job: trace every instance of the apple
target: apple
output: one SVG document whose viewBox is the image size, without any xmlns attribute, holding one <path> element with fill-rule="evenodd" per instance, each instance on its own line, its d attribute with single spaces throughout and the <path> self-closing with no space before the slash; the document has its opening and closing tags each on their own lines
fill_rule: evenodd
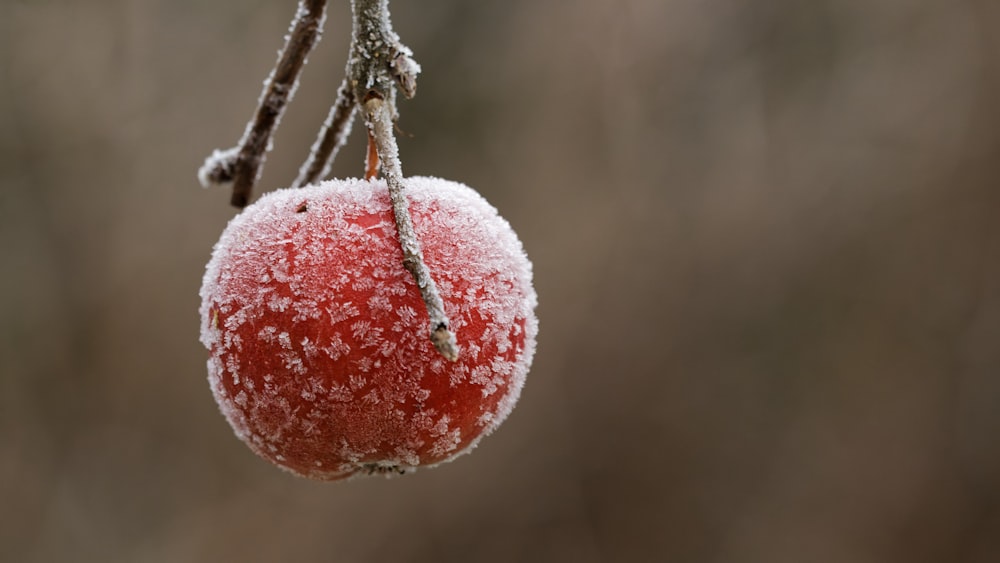
<svg viewBox="0 0 1000 563">
<path fill-rule="evenodd" d="M 460 351 L 456 362 L 445 359 L 429 340 L 429 320 L 419 289 L 406 269 L 384 180 L 340 180 L 268 193 L 231 220 L 215 246 L 201 286 L 201 341 L 209 350 L 208 370 L 211 389 L 221 411 L 236 433 L 256 454 L 297 475 L 332 481 L 358 475 L 400 473 L 445 462 L 467 452 L 502 423 L 517 402 L 535 351 L 537 325 L 531 264 L 511 226 L 477 192 L 461 184 L 433 177 L 406 178 L 405 191 L 424 259 L 436 283 Z"/>
</svg>

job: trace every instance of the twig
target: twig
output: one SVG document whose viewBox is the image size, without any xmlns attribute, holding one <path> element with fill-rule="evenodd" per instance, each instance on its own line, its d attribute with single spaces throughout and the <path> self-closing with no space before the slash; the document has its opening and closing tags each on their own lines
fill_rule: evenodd
<svg viewBox="0 0 1000 563">
<path fill-rule="evenodd" d="M 329 173 L 333 162 L 339 150 L 345 143 L 350 133 L 357 106 L 353 91 L 346 78 L 338 90 L 337 98 L 324 123 L 307 159 L 300 169 L 299 175 L 293 184 L 294 188 L 314 183 L 326 177 Z"/>
<path fill-rule="evenodd" d="M 382 171 L 387 183 L 404 258 L 404 267 L 411 273 L 419 288 L 430 318 L 430 338 L 439 352 L 447 359 L 454 361 L 458 358 L 458 350 L 454 334 L 449 330 L 449 321 L 443 309 L 443 302 L 423 257 L 419 242 L 414 230 L 408 207 L 396 140 L 393 133 L 392 113 L 387 102 L 377 96 L 371 96 L 364 105 L 365 116 L 382 162 Z"/>
<path fill-rule="evenodd" d="M 316 43 L 325 19 L 326 0 L 300 0 L 289 34 L 276 66 L 266 83 L 254 115 L 237 147 L 222 151 L 216 150 L 207 159 L 199 171 L 199 180 L 205 186 L 233 181 L 232 205 L 242 208 L 248 203 L 252 189 L 258 178 L 272 134 L 288 101 L 292 98 L 297 87 L 297 79 L 308 54 Z"/>
<path fill-rule="evenodd" d="M 394 129 L 396 87 L 400 88 L 408 98 L 415 93 L 416 77 L 421 68 L 413 59 L 411 51 L 400 43 L 398 36 L 392 31 L 388 9 L 388 0 L 352 0 L 353 20 L 353 36 L 350 60 L 348 66 L 348 80 L 353 87 L 355 99 L 361 100 L 370 141 L 374 142 L 391 199 L 397 230 L 404 256 L 403 265 L 413 276 L 426 306 L 430 321 L 430 338 L 438 351 L 447 359 L 454 361 L 458 358 L 458 348 L 443 306 L 443 302 L 424 259 L 410 216 Z"/>
</svg>

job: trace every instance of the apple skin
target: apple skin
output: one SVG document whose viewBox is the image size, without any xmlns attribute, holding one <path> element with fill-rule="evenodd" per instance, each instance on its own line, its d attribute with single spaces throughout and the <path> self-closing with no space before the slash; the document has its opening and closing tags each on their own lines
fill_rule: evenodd
<svg viewBox="0 0 1000 563">
<path fill-rule="evenodd" d="M 414 279 L 404 266 L 386 185 L 382 180 L 335 180 L 308 187 L 270 192 L 231 220 L 214 249 L 201 288 L 201 341 L 209 351 L 209 383 L 219 408 L 238 436 L 258 455 L 295 474 L 327 481 L 374 473 L 395 474 L 448 461 L 470 450 L 509 415 L 520 394 L 535 351 L 537 324 L 531 264 L 510 225 L 477 192 L 459 183 L 417 176 L 405 181 L 410 210 L 425 260 L 436 283 L 459 346 L 459 359 L 453 363 L 440 355 L 429 340 L 429 318 Z"/>
</svg>

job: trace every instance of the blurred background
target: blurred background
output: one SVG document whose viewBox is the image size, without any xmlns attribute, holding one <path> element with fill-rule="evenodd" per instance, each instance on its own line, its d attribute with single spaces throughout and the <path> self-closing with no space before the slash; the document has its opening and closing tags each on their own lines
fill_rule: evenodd
<svg viewBox="0 0 1000 563">
<path fill-rule="evenodd" d="M 323 483 L 295 478 L 256 458 L 232 433 L 210 396 L 198 330 L 198 289 L 211 248 L 233 211 L 227 189 L 200 189 L 194 173 L 212 149 L 232 146 L 243 131 L 294 10 L 294 1 L 0 0 L 0 562 L 415 561 L 1000 562 L 1000 4 L 989 0 L 638 0 L 393 2 L 394 25 L 423 67 L 417 98 L 400 104 L 404 172 L 461 180 L 482 192 L 517 229 L 534 263 L 541 325 L 538 354 L 520 403 L 503 427 L 468 457 L 402 478 Z M 270 153 L 257 194 L 292 181 L 342 78 L 350 28 L 348 2 L 337 0 Z M 364 142 L 357 127 L 333 174 L 354 177 L 362 172 Z"/>
</svg>

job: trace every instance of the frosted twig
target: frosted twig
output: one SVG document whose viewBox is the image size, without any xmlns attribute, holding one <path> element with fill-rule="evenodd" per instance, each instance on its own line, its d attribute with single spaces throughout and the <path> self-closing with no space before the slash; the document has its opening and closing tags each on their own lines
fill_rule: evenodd
<svg viewBox="0 0 1000 563">
<path fill-rule="evenodd" d="M 444 310 L 443 302 L 425 261 L 410 216 L 394 129 L 396 87 L 400 88 L 408 98 L 415 93 L 416 77 L 421 68 L 413 59 L 411 51 L 400 43 L 398 36 L 392 31 L 388 9 L 388 0 L 352 0 L 353 20 L 353 35 L 350 60 L 348 66 L 348 80 L 354 89 L 355 99 L 361 101 L 370 141 L 374 142 L 392 203 L 396 226 L 404 256 L 403 265 L 413 276 L 426 306 L 430 321 L 430 338 L 438 351 L 447 359 L 454 361 L 459 357 L 457 343 Z"/>
<path fill-rule="evenodd" d="M 404 256 L 403 265 L 413 276 L 419 288 L 430 318 L 430 338 L 439 352 L 447 359 L 455 361 L 459 354 L 454 334 L 450 331 L 448 319 L 443 308 L 443 302 L 424 259 L 412 222 L 408 207 L 396 140 L 393 133 L 392 111 L 386 101 L 377 96 L 370 96 L 364 105 L 365 117 L 379 154 L 392 205 L 400 241 Z"/>
<path fill-rule="evenodd" d="M 326 177 L 339 150 L 345 143 L 350 133 L 357 106 L 353 91 L 346 78 L 338 90 L 337 99 L 331 108 L 328 117 L 324 123 L 307 159 L 300 169 L 299 175 L 293 184 L 294 188 L 314 183 Z"/>
<path fill-rule="evenodd" d="M 259 176 L 266 152 L 269 148 L 271 136 L 287 103 L 293 97 L 297 84 L 297 79 L 308 55 L 318 39 L 325 18 L 326 0 L 300 0 L 287 40 L 274 69 L 266 82 L 254 115 L 237 147 L 222 151 L 216 150 L 205 162 L 199 171 L 199 179 L 204 186 L 233 182 L 232 205 L 242 208 L 248 203 L 252 189 Z"/>
</svg>

